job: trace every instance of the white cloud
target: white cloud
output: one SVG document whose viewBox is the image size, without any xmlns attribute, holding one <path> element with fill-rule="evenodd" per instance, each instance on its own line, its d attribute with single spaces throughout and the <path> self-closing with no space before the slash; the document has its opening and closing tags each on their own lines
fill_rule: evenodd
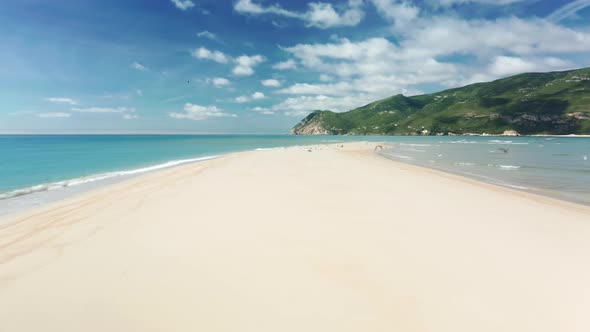
<svg viewBox="0 0 590 332">
<path fill-rule="evenodd" d="M 257 100 L 262 99 L 266 98 L 265 97 L 264 93 L 260 92 L 256 92 L 252 95 L 252 99 Z"/>
<path fill-rule="evenodd" d="M 525 1 L 527 0 L 439 0 L 441 5 L 445 6 L 449 6 L 458 4 L 477 3 L 489 5 L 504 5 L 521 2 Z"/>
<path fill-rule="evenodd" d="M 258 55 L 251 56 L 243 55 L 238 57 L 234 60 L 236 64 L 233 70 L 233 74 L 240 76 L 249 76 L 254 74 L 254 67 L 266 60 L 264 56 Z"/>
<path fill-rule="evenodd" d="M 410 1 L 386 0 L 370 0 L 373 4 L 382 15 L 388 19 L 394 24 L 399 27 L 407 26 L 411 22 L 417 18 L 421 10 Z"/>
<path fill-rule="evenodd" d="M 590 6 L 590 0 L 577 0 L 569 3 L 561 7 L 549 15 L 547 19 L 554 22 L 558 22 L 568 18 L 574 15 L 579 11 L 585 8 Z"/>
<path fill-rule="evenodd" d="M 138 118 L 138 116 L 134 114 L 124 114 L 123 117 L 123 119 L 127 120 L 136 119 Z"/>
<path fill-rule="evenodd" d="M 262 80 L 261 83 L 263 86 L 270 87 L 277 87 L 281 86 L 281 82 L 275 79 L 265 79 L 267 80 Z"/>
<path fill-rule="evenodd" d="M 285 70 L 298 68 L 296 63 L 293 59 L 289 59 L 289 60 L 282 62 L 277 63 L 272 66 L 273 69 L 280 70 Z"/>
<path fill-rule="evenodd" d="M 89 107 L 87 108 L 71 108 L 71 110 L 75 112 L 88 113 L 132 113 L 136 111 L 135 108 L 119 107 L 114 108 L 110 107 Z"/>
<path fill-rule="evenodd" d="M 275 114 L 275 111 L 271 110 L 273 109 L 262 107 L 255 107 L 251 109 L 252 111 L 257 112 L 261 114 L 267 115 L 271 115 Z"/>
<path fill-rule="evenodd" d="M 361 105 L 367 104 L 373 101 L 372 97 L 359 95 L 353 96 L 346 96 L 341 98 L 337 98 L 323 95 L 319 95 L 315 96 L 301 96 L 288 98 L 282 102 L 273 106 L 272 111 L 283 111 L 285 115 L 297 117 L 301 117 L 306 115 L 315 110 L 330 110 L 338 112 L 341 112 L 349 110 Z"/>
<path fill-rule="evenodd" d="M 513 75 L 528 72 L 543 71 L 556 70 L 569 69 L 573 67 L 573 63 L 552 57 L 524 59 L 519 57 L 509 56 L 496 56 L 494 59 L 489 68 L 489 73 L 493 76 L 497 77 Z"/>
<path fill-rule="evenodd" d="M 148 71 L 149 69 L 143 65 L 137 62 L 133 62 L 131 65 L 131 69 L 132 68 L 139 71 Z"/>
<path fill-rule="evenodd" d="M 220 88 L 227 86 L 231 83 L 228 79 L 220 77 L 215 77 L 210 79 L 209 80 L 208 78 L 207 83 L 213 84 L 215 87 Z"/>
<path fill-rule="evenodd" d="M 171 0 L 171 1 L 178 9 L 183 10 L 183 11 L 191 8 L 195 6 L 193 2 L 190 0 Z"/>
<path fill-rule="evenodd" d="M 344 111 L 360 106 L 369 101 L 373 101 L 400 93 L 408 95 L 420 93 L 416 86 L 420 84 L 441 84 L 450 88 L 474 82 L 486 81 L 527 71 L 545 71 L 571 69 L 576 64 L 559 58 L 558 54 L 586 53 L 590 51 L 590 33 L 565 27 L 538 18 L 526 19 L 510 17 L 493 20 L 464 20 L 451 16 L 420 17 L 420 10 L 409 1 L 372 0 L 385 17 L 389 18 L 398 40 L 395 44 L 384 38 L 371 38 L 354 42 L 347 39 L 338 39 L 334 42 L 322 44 L 302 44 L 281 48 L 300 62 L 305 71 L 318 73 L 321 78 L 320 83 L 299 82 L 278 91 L 279 93 L 295 95 L 274 106 L 276 110 L 285 110 L 290 114 L 298 115 L 317 109 L 329 109 L 337 111 Z M 456 55 L 471 56 L 470 62 L 452 62 L 439 59 Z M 403 28 L 397 26 L 400 21 L 406 22 Z"/>
<path fill-rule="evenodd" d="M 364 17 L 364 12 L 362 9 L 363 0 L 349 0 L 346 6 L 340 9 L 335 8 L 331 3 L 323 2 L 313 2 L 308 4 L 308 10 L 305 12 L 297 12 L 284 9 L 278 5 L 263 6 L 250 0 L 238 0 L 234 5 L 234 10 L 239 13 L 252 15 L 273 14 L 290 18 L 298 19 L 302 20 L 307 27 L 315 27 L 323 29 L 341 26 L 357 26 Z"/>
<path fill-rule="evenodd" d="M 235 98 L 235 101 L 238 103 L 245 103 L 250 101 L 251 100 L 250 97 L 246 96 L 239 96 Z"/>
<path fill-rule="evenodd" d="M 519 57 L 501 56 L 497 56 L 491 66 L 490 70 L 492 74 L 499 76 L 503 76 L 521 73 L 534 71 L 536 67 L 534 63 L 526 61 Z"/>
<path fill-rule="evenodd" d="M 197 34 L 198 37 L 205 38 L 212 40 L 218 40 L 218 38 L 215 34 L 210 32 L 206 30 L 205 30 L 198 33 Z"/>
<path fill-rule="evenodd" d="M 286 88 L 279 90 L 278 93 L 287 94 L 301 95 L 305 94 L 310 95 L 336 95 L 343 96 L 349 94 L 355 90 L 354 86 L 350 82 L 343 81 L 333 84 L 319 84 L 297 83 L 290 86 Z"/>
<path fill-rule="evenodd" d="M 45 118 L 68 118 L 72 115 L 71 114 L 63 112 L 53 112 L 49 113 L 37 113 L 38 117 Z"/>
<path fill-rule="evenodd" d="M 178 119 L 201 120 L 205 120 L 209 118 L 228 117 L 237 117 L 237 114 L 232 114 L 226 113 L 222 110 L 215 106 L 203 106 L 197 105 L 190 103 L 186 103 L 182 112 L 175 112 L 169 113 L 170 117 Z"/>
<path fill-rule="evenodd" d="M 77 105 L 78 103 L 78 101 L 74 99 L 65 97 L 49 97 L 51 98 L 46 98 L 45 100 L 50 102 L 57 103 L 73 105 Z"/>
<path fill-rule="evenodd" d="M 250 102 L 256 100 L 260 100 L 266 98 L 266 96 L 261 92 L 256 92 L 249 96 L 240 96 L 235 98 L 235 102 L 240 103 L 245 103 Z"/>
<path fill-rule="evenodd" d="M 230 58 L 223 53 L 219 51 L 212 51 L 206 48 L 202 47 L 196 49 L 190 54 L 194 57 L 199 59 L 203 59 L 210 60 L 220 63 L 228 63 L 230 59 Z"/>
<path fill-rule="evenodd" d="M 136 92 L 137 95 L 141 97 L 142 95 L 143 97 L 143 91 L 141 89 L 137 89 Z"/>
<path fill-rule="evenodd" d="M 324 29 L 332 27 L 343 26 L 355 26 L 359 24 L 364 17 L 364 13 L 360 8 L 362 1 L 358 1 L 350 0 L 347 9 L 340 13 L 338 13 L 330 3 L 309 3 L 309 11 L 305 13 L 304 19 L 306 22 L 306 26 L 311 27 L 315 27 Z"/>
</svg>

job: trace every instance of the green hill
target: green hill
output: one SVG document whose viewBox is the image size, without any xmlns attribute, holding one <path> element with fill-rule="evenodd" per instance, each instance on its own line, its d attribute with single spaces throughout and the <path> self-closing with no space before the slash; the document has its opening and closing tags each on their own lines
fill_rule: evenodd
<svg viewBox="0 0 590 332">
<path fill-rule="evenodd" d="M 314 111 L 293 128 L 291 132 L 298 135 L 321 134 L 347 135 L 434 135 L 476 133 L 500 134 L 507 130 L 513 130 L 523 135 L 540 134 L 590 134 L 590 68 L 564 72 L 538 73 L 526 73 L 486 83 L 479 83 L 435 93 L 408 97 L 401 95 L 390 97 L 344 113 L 337 113 L 330 111 Z"/>
</svg>

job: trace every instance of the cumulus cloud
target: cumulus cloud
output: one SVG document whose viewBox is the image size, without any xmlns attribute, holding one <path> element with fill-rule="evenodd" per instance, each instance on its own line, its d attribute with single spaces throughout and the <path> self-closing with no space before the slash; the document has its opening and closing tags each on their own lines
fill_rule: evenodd
<svg viewBox="0 0 590 332">
<path fill-rule="evenodd" d="M 205 120 L 210 118 L 229 117 L 237 117 L 237 114 L 232 114 L 226 113 L 221 109 L 216 106 L 202 106 L 190 103 L 186 103 L 182 112 L 175 112 L 169 113 L 170 117 L 178 119 L 186 119 L 199 121 L 200 120 Z"/>
<path fill-rule="evenodd" d="M 258 55 L 251 56 L 243 55 L 238 57 L 234 60 L 236 64 L 233 70 L 233 74 L 240 76 L 249 76 L 254 74 L 254 67 L 266 60 L 264 56 Z"/>
<path fill-rule="evenodd" d="M 261 83 L 263 86 L 270 87 L 277 87 L 281 86 L 281 82 L 275 79 L 265 79 L 267 80 L 262 80 Z"/>
<path fill-rule="evenodd" d="M 267 60 L 263 55 L 243 55 L 233 58 L 220 51 L 210 50 L 204 47 L 200 47 L 191 52 L 191 55 L 196 58 L 214 61 L 219 63 L 226 64 L 230 62 L 234 62 L 233 74 L 239 76 L 249 76 L 255 73 L 254 67 Z"/>
<path fill-rule="evenodd" d="M 422 93 L 417 86 L 424 84 L 438 84 L 449 87 L 490 80 L 527 71 L 545 71 L 569 69 L 576 67 L 574 63 L 565 60 L 559 55 L 583 54 L 590 51 L 590 33 L 584 30 L 576 30 L 537 18 L 504 17 L 492 20 L 482 19 L 461 19 L 454 16 L 436 16 L 422 17 L 422 11 L 411 1 L 385 0 L 371 0 L 381 14 L 391 22 L 391 27 L 396 36 L 396 43 L 380 37 L 356 41 L 335 37 L 330 43 L 300 44 L 282 48 L 301 64 L 303 71 L 318 73 L 321 82 L 297 82 L 278 91 L 283 94 L 295 95 L 272 107 L 275 111 L 283 110 L 295 116 L 317 109 L 330 109 L 336 111 L 344 111 L 360 106 L 364 103 L 400 93 L 408 95 Z M 457 55 L 470 57 L 468 61 L 445 60 Z M 403 22 L 403 28 L 398 25 Z"/>
<path fill-rule="evenodd" d="M 289 60 L 282 62 L 277 63 L 272 66 L 273 69 L 280 70 L 285 70 L 298 68 L 296 63 L 293 59 L 289 59 Z"/>
<path fill-rule="evenodd" d="M 322 29 L 341 26 L 355 26 L 359 24 L 365 15 L 362 9 L 363 0 L 349 0 L 347 4 L 343 9 L 335 8 L 331 3 L 323 2 L 315 2 L 309 3 L 307 11 L 303 12 L 299 12 L 287 10 L 277 5 L 264 6 L 256 3 L 251 0 L 238 0 L 234 5 L 234 9 L 237 13 L 254 15 L 271 14 L 302 20 L 307 27 L 314 27 Z"/>
<path fill-rule="evenodd" d="M 218 40 L 218 37 L 213 33 L 206 30 L 205 30 L 198 33 L 197 34 L 198 37 L 203 38 L 209 39 L 212 40 Z"/>
<path fill-rule="evenodd" d="M 218 51 L 212 51 L 204 47 L 199 47 L 192 52 L 191 55 L 196 58 L 214 61 L 220 63 L 224 63 L 224 64 L 229 62 L 230 58 L 222 52 Z"/>
<path fill-rule="evenodd" d="M 78 104 L 78 101 L 74 99 L 66 97 L 48 97 L 50 98 L 46 98 L 45 100 L 50 102 L 63 104 L 76 105 Z"/>
<path fill-rule="evenodd" d="M 264 99 L 266 96 L 261 92 L 256 92 L 249 96 L 240 96 L 235 98 L 235 102 L 240 103 L 244 103 L 251 102 L 251 101 Z"/>
<path fill-rule="evenodd" d="M 207 78 L 207 83 L 211 84 L 218 88 L 221 88 L 227 86 L 231 83 L 228 79 L 221 77 L 216 77 L 208 79 Z"/>
<path fill-rule="evenodd" d="M 394 24 L 399 27 L 407 26 L 410 23 L 417 18 L 421 10 L 410 1 L 388 0 L 370 0 L 373 4 L 382 15 L 388 19 Z"/>
<path fill-rule="evenodd" d="M 37 116 L 41 118 L 68 118 L 72 115 L 71 114 L 63 112 L 52 112 L 48 113 L 38 113 Z"/>
<path fill-rule="evenodd" d="M 370 96 L 362 95 L 346 96 L 338 98 L 324 95 L 317 95 L 315 96 L 304 96 L 290 97 L 278 104 L 272 106 L 272 111 L 282 111 L 285 115 L 297 117 L 301 117 L 306 115 L 315 110 L 330 110 L 338 112 L 346 111 L 361 105 L 367 104 L 375 100 Z"/>
<path fill-rule="evenodd" d="M 133 62 L 131 65 L 131 69 L 132 68 L 139 71 L 148 71 L 149 69 L 145 66 L 140 63 L 136 62 Z"/>
<path fill-rule="evenodd" d="M 553 70 L 570 69 L 575 66 L 573 63 L 557 58 L 551 57 L 524 59 L 519 57 L 509 56 L 496 56 L 489 67 L 489 73 L 496 77 L 501 76 L 506 76 L 528 72 L 543 71 L 548 69 Z"/>
<path fill-rule="evenodd" d="M 171 0 L 172 3 L 179 9 L 184 11 L 191 8 L 195 6 L 193 2 L 190 0 Z"/>
</svg>

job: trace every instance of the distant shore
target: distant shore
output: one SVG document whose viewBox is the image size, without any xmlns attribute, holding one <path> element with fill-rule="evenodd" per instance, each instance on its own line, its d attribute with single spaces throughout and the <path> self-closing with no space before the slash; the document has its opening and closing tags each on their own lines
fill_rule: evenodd
<svg viewBox="0 0 590 332">
<path fill-rule="evenodd" d="M 586 285 L 590 277 L 590 208 L 489 185 L 445 173 L 391 161 L 374 154 L 377 143 L 347 142 L 338 144 L 303 146 L 236 153 L 215 159 L 149 173 L 17 215 L 0 218 L 0 319 L 6 331 L 144 331 L 148 330 L 193 331 L 284 330 L 309 331 L 581 331 L 590 330 L 590 288 Z"/>
</svg>

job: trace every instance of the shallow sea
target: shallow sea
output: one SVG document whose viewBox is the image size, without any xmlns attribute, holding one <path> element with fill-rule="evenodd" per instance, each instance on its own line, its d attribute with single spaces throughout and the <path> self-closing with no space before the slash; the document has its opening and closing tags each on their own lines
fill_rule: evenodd
<svg viewBox="0 0 590 332">
<path fill-rule="evenodd" d="M 386 148 L 381 154 L 391 159 L 459 174 L 495 184 L 551 196 L 579 203 L 590 205 L 590 138 L 566 137 L 377 137 L 327 136 L 250 135 L 0 135 L 0 215 L 56 200 L 77 192 L 146 172 L 191 162 L 196 162 L 232 152 L 288 146 L 355 141 L 387 141 Z"/>
</svg>

